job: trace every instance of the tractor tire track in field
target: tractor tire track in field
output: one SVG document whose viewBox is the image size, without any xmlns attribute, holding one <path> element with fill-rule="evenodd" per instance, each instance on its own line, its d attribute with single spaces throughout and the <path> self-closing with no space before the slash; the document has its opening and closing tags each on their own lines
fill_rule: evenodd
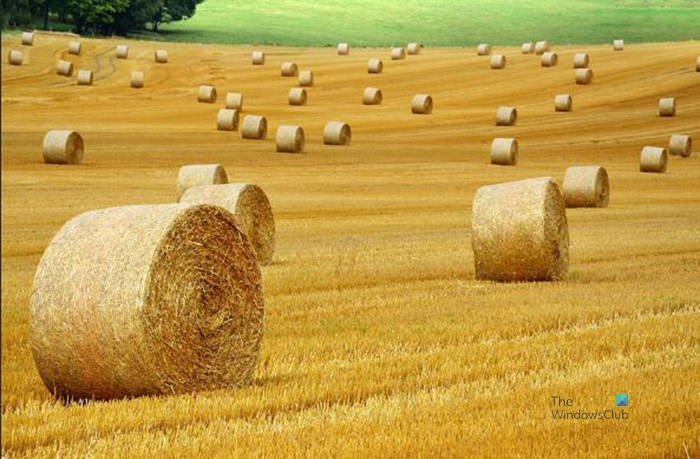
<svg viewBox="0 0 700 459">
<path fill-rule="evenodd" d="M 94 56 L 95 68 L 94 72 L 95 76 L 94 81 L 99 81 L 108 78 L 113 75 L 116 71 L 116 65 L 114 64 L 114 60 L 115 56 L 113 55 L 109 58 L 109 62 L 111 69 L 109 73 L 103 76 L 98 76 L 102 68 L 102 64 L 100 58 L 111 51 L 111 49 L 107 50 Z"/>
</svg>

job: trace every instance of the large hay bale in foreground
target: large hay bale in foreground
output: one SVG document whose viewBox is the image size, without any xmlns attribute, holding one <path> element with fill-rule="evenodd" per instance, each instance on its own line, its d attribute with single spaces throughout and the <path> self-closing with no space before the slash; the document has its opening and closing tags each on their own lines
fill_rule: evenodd
<svg viewBox="0 0 700 459">
<path fill-rule="evenodd" d="M 551 177 L 544 177 L 481 187 L 477 192 L 472 205 L 472 245 L 477 279 L 506 282 L 529 281 L 548 281 L 564 279 L 567 275 L 569 262 L 569 235 L 564 202 L 558 187 Z"/>
<path fill-rule="evenodd" d="M 21 66 L 23 63 L 23 54 L 21 51 L 17 50 L 10 50 L 8 54 L 8 63 L 11 65 L 17 66 Z"/>
<path fill-rule="evenodd" d="M 431 114 L 433 110 L 433 100 L 431 96 L 426 94 L 417 94 L 412 98 L 411 107 L 412 113 L 417 114 Z"/>
<path fill-rule="evenodd" d="M 497 138 L 493 140 L 491 148 L 491 164 L 498 165 L 507 165 L 505 166 L 517 165 L 519 153 L 518 152 L 519 148 L 517 140 L 512 138 Z"/>
<path fill-rule="evenodd" d="M 154 58 L 156 63 L 167 63 L 168 61 L 168 51 L 166 50 L 156 50 L 154 54 Z"/>
<path fill-rule="evenodd" d="M 284 62 L 281 66 L 281 76 L 286 77 L 290 77 L 297 76 L 298 74 L 298 67 L 296 63 L 290 62 Z"/>
<path fill-rule="evenodd" d="M 278 128 L 276 135 L 276 152 L 298 153 L 302 153 L 305 145 L 305 137 L 303 129 L 299 126 L 289 125 L 283 125 Z"/>
<path fill-rule="evenodd" d="M 406 58 L 406 52 L 405 48 L 401 47 L 394 47 L 396 48 L 392 48 L 391 53 L 390 55 L 392 60 L 402 60 Z"/>
<path fill-rule="evenodd" d="M 495 54 L 491 56 L 491 69 L 504 69 L 506 66 L 506 59 L 505 55 L 499 54 Z"/>
<path fill-rule="evenodd" d="M 54 130 L 47 133 L 44 138 L 42 151 L 44 162 L 52 164 L 78 164 L 82 162 L 84 150 L 84 142 L 81 135 L 78 132 L 69 130 Z"/>
<path fill-rule="evenodd" d="M 668 162 L 668 153 L 665 148 L 653 147 L 648 146 L 643 148 L 640 160 L 640 172 L 664 173 L 667 172 Z"/>
<path fill-rule="evenodd" d="M 262 140 L 266 138 L 267 134 L 267 122 L 265 116 L 252 115 L 248 115 L 244 117 L 241 127 L 242 138 L 245 139 Z"/>
<path fill-rule="evenodd" d="M 228 182 L 227 174 L 222 166 L 218 164 L 205 164 L 203 165 L 189 165 L 183 166 L 179 169 L 176 187 L 177 199 L 179 201 L 184 193 L 191 188 L 201 186 L 227 184 Z"/>
<path fill-rule="evenodd" d="M 348 55 L 350 51 L 350 45 L 347 43 L 339 43 L 338 46 L 338 55 Z"/>
<path fill-rule="evenodd" d="M 541 66 L 544 67 L 550 67 L 557 66 L 558 64 L 558 56 L 556 53 L 552 52 L 546 52 L 542 55 L 541 62 Z"/>
<path fill-rule="evenodd" d="M 659 102 L 659 115 L 663 117 L 672 117 L 676 115 L 676 103 L 675 98 L 662 98 Z"/>
<path fill-rule="evenodd" d="M 383 70 L 383 63 L 381 59 L 370 59 L 368 62 L 368 73 L 371 74 L 381 74 Z"/>
<path fill-rule="evenodd" d="M 126 45 L 117 45 L 116 48 L 116 57 L 119 59 L 127 59 L 128 57 L 129 51 L 129 47 Z"/>
<path fill-rule="evenodd" d="M 486 56 L 491 54 L 491 46 L 488 44 L 484 43 L 477 45 L 477 55 L 480 56 Z"/>
<path fill-rule="evenodd" d="M 419 43 L 413 42 L 408 44 L 406 50 L 407 50 L 407 54 L 411 55 L 415 55 L 420 54 L 421 51 L 423 47 L 423 45 Z"/>
<path fill-rule="evenodd" d="M 34 33 L 30 32 L 23 32 L 21 36 L 21 41 L 22 45 L 27 46 L 33 46 L 34 38 Z"/>
<path fill-rule="evenodd" d="M 183 195 L 180 202 L 184 204 L 192 205 L 209 204 L 223 207 L 235 215 L 239 228 L 246 234 L 254 249 L 261 265 L 266 265 L 272 262 L 275 245 L 275 225 L 271 205 L 264 191 L 255 184 L 227 184 L 223 185 L 200 186 L 188 189 Z"/>
<path fill-rule="evenodd" d="M 597 166 L 576 166 L 567 168 L 563 183 L 563 196 L 566 207 L 570 208 L 581 207 L 592 207 L 603 208 L 608 206 L 609 200 L 609 181 L 607 172 L 603 167 Z"/>
<path fill-rule="evenodd" d="M 594 75 L 592 69 L 588 68 L 583 69 L 575 69 L 575 80 L 576 84 L 581 85 L 587 85 L 591 83 Z"/>
<path fill-rule="evenodd" d="M 363 93 L 363 104 L 368 105 L 378 105 L 382 103 L 383 97 L 382 91 L 380 89 L 371 87 L 366 87 Z"/>
<path fill-rule="evenodd" d="M 584 68 L 588 68 L 590 63 L 590 59 L 588 54 L 586 53 L 578 53 L 574 55 L 573 63 L 573 67 L 579 69 Z"/>
<path fill-rule="evenodd" d="M 568 112 L 572 110 L 572 106 L 573 102 L 571 95 L 567 94 L 561 94 L 556 96 L 555 95 L 555 99 L 554 103 L 555 107 L 555 111 L 560 112 Z"/>
<path fill-rule="evenodd" d="M 224 131 L 236 131 L 238 128 L 238 123 L 239 115 L 237 110 L 233 109 L 224 109 L 219 109 L 217 116 L 217 130 Z"/>
<path fill-rule="evenodd" d="M 89 70 L 79 70 L 77 76 L 77 84 L 80 85 L 92 85 L 93 83 L 93 72 Z"/>
<path fill-rule="evenodd" d="M 57 64 L 57 73 L 58 75 L 70 77 L 73 73 L 73 63 L 69 61 L 59 60 Z"/>
<path fill-rule="evenodd" d="M 526 42 L 521 45 L 521 53 L 524 54 L 530 54 L 534 53 L 535 46 L 534 43 L 530 42 Z"/>
<path fill-rule="evenodd" d="M 690 157 L 693 151 L 692 142 L 691 136 L 687 135 L 673 134 L 670 139 L 670 143 L 669 150 L 672 155 L 676 155 L 684 157 Z"/>
<path fill-rule="evenodd" d="M 29 321 L 29 342 L 39 374 L 49 391 L 64 399 L 109 399 L 147 395 L 172 394 L 236 387 L 251 384 L 258 361 L 263 331 L 264 305 L 261 274 L 254 249 L 230 212 L 220 207 L 172 204 L 110 208 L 80 214 L 62 227 L 44 253 L 35 274 Z"/>
<path fill-rule="evenodd" d="M 516 108 L 503 106 L 498 108 L 496 116 L 496 126 L 512 126 L 516 125 L 518 113 Z"/>
<path fill-rule="evenodd" d="M 217 99 L 217 89 L 213 86 L 207 85 L 203 85 L 199 87 L 198 94 L 198 102 L 203 103 L 215 103 Z"/>
<path fill-rule="evenodd" d="M 349 145 L 351 140 L 352 135 L 350 126 L 346 123 L 333 121 L 327 123 L 324 128 L 323 139 L 325 145 Z"/>
<path fill-rule="evenodd" d="M 139 88 L 143 88 L 144 84 L 144 72 L 142 71 L 132 71 L 131 74 L 131 87 L 139 89 Z"/>
<path fill-rule="evenodd" d="M 535 45 L 535 54 L 538 55 L 542 55 L 545 53 L 550 51 L 550 43 L 547 41 L 537 41 Z"/>
<path fill-rule="evenodd" d="M 623 51 L 624 49 L 624 40 L 620 39 L 616 39 L 613 44 L 614 46 L 614 51 Z"/>
<path fill-rule="evenodd" d="M 309 87 L 313 86 L 314 82 L 314 76 L 312 71 L 308 70 L 304 70 L 299 73 L 299 86 L 304 87 Z"/>
<path fill-rule="evenodd" d="M 80 55 L 81 53 L 82 47 L 80 42 L 72 41 L 69 44 L 68 53 L 74 55 Z"/>
<path fill-rule="evenodd" d="M 239 93 L 227 93 L 226 100 L 226 109 L 234 109 L 242 112 L 243 104 L 243 95 Z"/>
<path fill-rule="evenodd" d="M 251 59 L 252 65 L 264 65 L 265 63 L 265 53 L 261 51 L 255 51 L 251 53 Z"/>
<path fill-rule="evenodd" d="M 303 88 L 291 88 L 288 97 L 289 105 L 301 106 L 306 105 L 308 96 L 307 95 L 307 91 Z"/>
</svg>

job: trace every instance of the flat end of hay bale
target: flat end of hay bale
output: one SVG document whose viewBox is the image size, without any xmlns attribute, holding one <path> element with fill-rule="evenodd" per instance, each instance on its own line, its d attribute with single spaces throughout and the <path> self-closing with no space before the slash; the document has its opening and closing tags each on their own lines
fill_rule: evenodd
<svg viewBox="0 0 700 459">
<path fill-rule="evenodd" d="M 425 94 L 418 94 L 413 97 L 411 104 L 412 113 L 417 114 L 431 114 L 433 110 L 433 100 L 432 96 Z"/>
</svg>

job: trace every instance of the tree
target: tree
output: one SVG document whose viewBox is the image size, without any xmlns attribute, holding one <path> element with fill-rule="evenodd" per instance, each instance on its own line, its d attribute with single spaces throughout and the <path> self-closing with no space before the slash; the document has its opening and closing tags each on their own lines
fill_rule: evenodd
<svg viewBox="0 0 700 459">
<path fill-rule="evenodd" d="M 170 22 L 178 21 L 192 17 L 195 14 L 197 5 L 203 2 L 205 0 L 163 0 L 163 5 L 155 12 L 151 18 L 152 30 L 157 31 L 160 24 Z"/>
</svg>

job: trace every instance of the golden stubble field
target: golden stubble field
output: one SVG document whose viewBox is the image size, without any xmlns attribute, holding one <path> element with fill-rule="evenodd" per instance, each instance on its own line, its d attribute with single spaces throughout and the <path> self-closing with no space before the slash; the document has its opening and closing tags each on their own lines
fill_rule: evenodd
<svg viewBox="0 0 700 459">
<path fill-rule="evenodd" d="M 217 456 L 379 456 L 560 455 L 681 456 L 700 454 L 700 156 L 670 159 L 668 174 L 641 174 L 637 166 L 643 145 L 667 146 L 671 133 L 691 134 L 700 144 L 700 74 L 693 70 L 700 42 L 630 45 L 616 54 L 610 46 L 556 46 L 560 65 L 542 69 L 538 58 L 506 47 L 507 69 L 491 71 L 488 58 L 477 57 L 473 49 L 425 49 L 423 54 L 392 63 L 388 49 L 353 49 L 350 56 L 337 56 L 335 49 L 268 48 L 265 67 L 250 66 L 251 47 L 210 46 L 132 42 L 130 60 L 113 59 L 116 40 L 84 40 L 82 57 L 67 55 L 68 37 L 37 35 L 33 48 L 24 47 L 26 66 L 10 68 L 5 61 L 9 48 L 20 48 L 18 37 L 2 39 L 2 445 L 4 456 Z M 61 225 L 81 212 L 102 207 L 174 202 L 177 168 L 191 163 L 222 163 L 231 182 L 253 182 L 264 188 L 272 203 L 278 228 L 275 262 L 265 269 L 266 333 L 255 385 L 240 390 L 65 406 L 53 401 L 36 372 L 26 338 L 31 283 L 40 255 Z M 568 165 L 602 164 L 611 176 L 611 200 L 609 209 L 569 209 L 571 269 L 568 281 L 555 283 L 497 284 L 475 281 L 470 241 L 472 200 L 479 185 L 550 175 L 560 183 Z M 267 141 L 242 141 L 239 132 L 216 132 L 216 116 L 228 90 L 245 94 L 245 113 L 267 115 L 271 133 Z M 45 131 L 60 128 L 78 129 L 86 143 L 84 165 L 66 166 L 43 165 L 40 148 Z M 615 410 L 615 393 L 630 394 L 627 420 L 553 420 L 551 395 L 573 399 L 572 411 Z M 287 93 L 297 79 L 279 77 L 280 64 L 288 59 L 316 72 L 307 107 L 287 106 Z M 276 154 L 273 134 L 280 124 L 300 124 L 307 133 L 305 155 Z M 516 168 L 489 165 L 490 142 L 495 136 L 516 137 L 520 143 L 520 162 Z M 354 130 L 351 147 L 322 146 L 322 126 L 332 120 L 349 122 Z M 77 87 L 75 79 L 56 76 L 54 64 L 60 57 L 97 72 L 94 87 Z M 572 55 L 589 51 L 596 76 L 592 86 L 573 85 Z M 436 109 L 430 117 L 410 114 L 410 99 L 415 93 L 432 93 Z M 515 105 L 520 115 L 517 127 L 494 127 L 493 121 L 498 105 Z M 195 102 L 199 84 L 216 84 L 220 99 L 214 106 Z M 658 98 L 676 96 L 679 114 L 674 118 L 658 117 Z M 362 90 L 373 85 L 385 91 L 382 106 L 361 105 Z M 554 113 L 553 97 L 563 92 L 574 95 L 574 113 Z M 367 75 L 366 61 L 381 56 L 386 66 L 383 75 Z M 146 88 L 129 88 L 129 71 L 145 70 Z M 156 47 L 169 49 L 170 64 L 155 65 L 151 54 Z"/>
</svg>

